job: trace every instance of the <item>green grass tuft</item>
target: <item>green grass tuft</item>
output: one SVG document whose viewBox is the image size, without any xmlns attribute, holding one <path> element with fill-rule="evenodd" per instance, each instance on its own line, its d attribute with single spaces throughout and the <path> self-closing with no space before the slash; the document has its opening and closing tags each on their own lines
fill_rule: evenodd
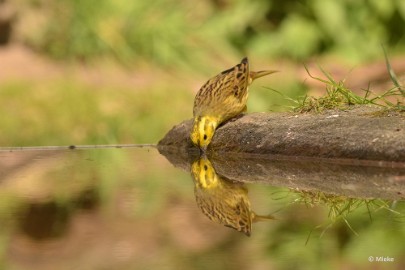
<svg viewBox="0 0 405 270">
<path fill-rule="evenodd" d="M 404 96 L 401 87 L 396 86 L 379 95 L 373 94 L 369 88 L 364 90 L 364 96 L 359 96 L 345 86 L 343 81 L 335 81 L 332 76 L 321 67 L 319 67 L 320 69 L 327 79 L 323 79 L 312 75 L 306 66 L 304 67 L 311 78 L 326 84 L 326 94 L 320 98 L 306 96 L 298 102 L 298 104 L 294 109 L 294 111 L 302 113 L 307 112 L 314 112 L 319 113 L 325 110 L 334 109 L 344 110 L 354 105 L 371 105 L 380 106 L 383 112 L 390 111 L 394 111 L 405 112 L 405 105 L 402 98 Z M 396 102 L 391 102 L 392 98 L 396 100 Z"/>
</svg>

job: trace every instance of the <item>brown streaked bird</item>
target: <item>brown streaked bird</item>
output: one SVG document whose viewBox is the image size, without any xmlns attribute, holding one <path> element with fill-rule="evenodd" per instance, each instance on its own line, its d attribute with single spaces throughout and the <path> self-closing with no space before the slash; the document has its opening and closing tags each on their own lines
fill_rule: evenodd
<svg viewBox="0 0 405 270">
<path fill-rule="evenodd" d="M 197 205 L 208 218 L 213 221 L 241 232 L 248 236 L 251 235 L 252 222 L 274 219 L 271 215 L 265 216 L 257 215 L 251 208 L 250 202 L 247 196 L 247 188 L 241 183 L 233 182 L 217 174 L 209 159 L 201 158 L 193 163 L 191 167 L 191 171 L 195 186 L 195 194 Z"/>
<path fill-rule="evenodd" d="M 204 151 L 211 141 L 217 127 L 222 123 L 246 111 L 246 105 L 248 97 L 248 87 L 255 79 L 277 72 L 276 70 L 259 71 L 255 72 L 250 70 L 248 58 L 244 57 L 240 63 L 233 67 L 220 73 L 206 82 L 198 92 L 195 98 L 193 111 L 194 121 L 190 137 L 193 143 Z"/>
</svg>

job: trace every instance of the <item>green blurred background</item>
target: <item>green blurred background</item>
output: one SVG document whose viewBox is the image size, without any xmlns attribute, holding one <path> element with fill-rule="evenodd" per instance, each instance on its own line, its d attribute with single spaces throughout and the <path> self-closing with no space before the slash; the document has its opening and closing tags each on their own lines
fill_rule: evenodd
<svg viewBox="0 0 405 270">
<path fill-rule="evenodd" d="M 296 104 L 292 101 L 308 94 L 321 95 L 325 85 L 310 82 L 304 67 L 319 63 L 340 80 L 353 72 L 352 79 L 347 81 L 354 91 L 361 91 L 372 80 L 371 91 L 388 90 L 393 86 L 386 71 L 381 43 L 385 47 L 402 82 L 405 70 L 405 0 L 344 0 L 340 1 L 326 0 L 291 1 L 205 0 L 201 1 L 179 0 L 132 1 L 122 0 L 0 0 L 0 146 L 28 146 L 130 143 L 157 143 L 173 125 L 192 117 L 193 96 L 206 80 L 239 62 L 242 57 L 249 56 L 253 69 L 277 69 L 282 71 L 252 84 L 248 106 L 248 112 L 289 110 Z M 256 269 L 327 269 L 332 268 L 367 269 L 371 266 L 364 258 L 370 255 L 390 255 L 399 260 L 398 264 L 372 265 L 379 269 L 401 269 L 405 235 L 403 220 L 384 220 L 384 212 L 375 223 L 364 222 L 367 208 L 353 214 L 350 221 L 360 236 L 354 235 L 342 220 L 322 237 L 317 234 L 304 246 L 309 233 L 327 213 L 327 209 L 297 207 L 289 211 L 273 226 L 257 225 L 256 243 L 226 230 L 217 233 L 204 231 L 198 247 L 184 240 L 175 224 L 164 236 L 152 234 L 155 247 L 147 250 L 160 256 L 160 260 L 150 259 L 144 251 L 145 267 L 167 265 L 205 270 L 211 258 L 215 259 L 211 269 L 248 269 L 253 263 Z M 121 228 L 122 224 L 113 227 L 116 231 L 139 232 L 133 239 L 141 238 L 145 228 L 165 221 L 194 220 L 201 216 L 175 216 L 171 208 L 194 204 L 191 179 L 186 174 L 177 172 L 161 157 L 144 153 L 80 153 L 81 159 L 64 161 L 61 157 L 58 166 L 38 166 L 46 172 L 37 178 L 58 179 L 46 192 L 39 188 L 41 196 L 34 198 L 1 188 L 0 213 L 3 221 L 10 217 L 22 200 L 38 203 L 53 201 L 71 211 L 78 195 L 92 185 L 101 206 L 133 196 L 142 210 L 133 214 L 140 228 Z M 272 190 L 255 185 L 252 189 L 255 205 L 273 205 Z M 7 229 L 0 236 L 0 259 L 10 257 L 7 240 L 11 239 Z M 173 244 L 166 243 L 172 234 L 182 240 Z M 113 210 L 106 209 L 108 219 L 117 219 Z M 41 187 L 47 183 L 28 181 L 32 186 Z M 82 258 L 98 262 L 100 256 Z M 95 161 L 91 166 L 82 160 Z M 208 237 L 212 243 L 201 241 Z M 227 261 L 232 255 L 235 261 Z M 44 163 L 51 164 L 51 158 Z"/>
<path fill-rule="evenodd" d="M 233 1 L 219 0 L 191 1 L 158 0 L 154 1 L 72 0 L 1 0 L 0 17 L 3 45 L 0 71 L 1 106 L 5 114 L 0 121 L 3 131 L 0 136 L 0 145 L 37 145 L 99 143 L 156 143 L 173 124 L 190 117 L 194 94 L 207 79 L 239 62 L 242 57 L 249 56 L 254 69 L 277 69 L 281 72 L 253 84 L 248 111 L 272 111 L 287 110 L 291 104 L 286 97 L 297 99 L 313 88 L 323 89 L 322 85 L 310 84 L 302 65 L 317 62 L 331 67 L 328 71 L 342 79 L 353 70 L 358 70 L 362 77 L 352 75 L 366 87 L 368 81 L 388 79 L 384 64 L 377 67 L 380 72 L 376 78 L 366 65 L 383 60 L 382 43 L 393 59 L 401 58 L 405 49 L 405 3 L 400 0 L 381 1 L 375 0 L 349 1 L 318 0 L 296 1 L 237 0 Z M 280 91 L 283 95 L 278 94 L 268 88 Z"/>
<path fill-rule="evenodd" d="M 25 25 L 21 38 L 31 46 L 44 53 L 60 59 L 72 58 L 77 59 L 88 59 L 101 56 L 112 57 L 129 64 L 142 60 L 165 66 L 183 65 L 187 67 L 191 66 L 199 68 L 212 62 L 214 58 L 236 59 L 246 54 L 254 58 L 271 59 L 275 57 L 284 57 L 296 60 L 305 60 L 317 54 L 335 54 L 353 62 L 374 59 L 382 56 L 380 44 L 384 44 L 392 50 L 403 51 L 404 33 L 405 4 L 402 0 L 380 1 L 376 0 L 344 1 L 322 0 L 293 1 L 243 0 L 230 1 L 224 0 L 187 1 L 159 0 L 148 2 L 143 1 L 107 0 L 90 0 L 86 1 L 64 0 L 58 1 L 34 0 L 21 2 L 15 6 L 23 8 L 27 13 L 21 16 L 29 15 L 34 17 L 29 25 Z"/>
</svg>

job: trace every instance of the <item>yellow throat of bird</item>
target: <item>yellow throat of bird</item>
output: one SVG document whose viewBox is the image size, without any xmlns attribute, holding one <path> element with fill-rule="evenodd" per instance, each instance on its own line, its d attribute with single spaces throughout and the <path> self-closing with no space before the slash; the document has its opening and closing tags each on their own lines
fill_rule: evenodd
<svg viewBox="0 0 405 270">
<path fill-rule="evenodd" d="M 190 138 L 195 145 L 200 147 L 201 149 L 205 150 L 211 141 L 214 135 L 216 129 L 220 120 L 215 117 L 205 116 L 199 116 L 194 119 L 194 122 Z"/>
</svg>

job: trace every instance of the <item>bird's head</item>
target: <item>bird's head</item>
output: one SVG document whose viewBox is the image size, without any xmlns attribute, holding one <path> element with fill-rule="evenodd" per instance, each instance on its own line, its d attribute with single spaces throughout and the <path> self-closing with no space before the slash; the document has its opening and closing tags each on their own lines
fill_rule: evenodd
<svg viewBox="0 0 405 270">
<path fill-rule="evenodd" d="M 192 142 L 197 146 L 198 146 L 204 151 L 206 150 L 214 135 L 216 129 L 218 125 L 218 121 L 216 118 L 207 116 L 199 116 L 194 119 L 194 122 L 192 130 L 190 137 Z"/>
</svg>

